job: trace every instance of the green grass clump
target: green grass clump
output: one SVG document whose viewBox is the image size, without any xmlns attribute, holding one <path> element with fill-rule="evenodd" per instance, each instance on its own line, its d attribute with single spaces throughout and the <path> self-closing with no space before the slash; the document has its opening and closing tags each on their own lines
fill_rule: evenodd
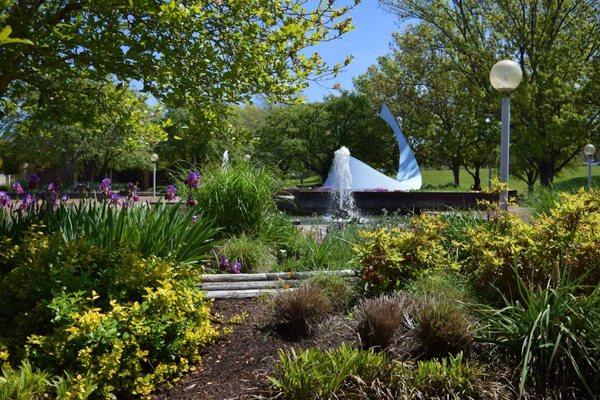
<svg viewBox="0 0 600 400">
<path fill-rule="evenodd" d="M 243 233 L 253 237 L 259 235 L 262 226 L 271 215 L 276 212 L 275 195 L 279 186 L 278 182 L 272 174 L 265 169 L 252 167 L 246 163 L 232 164 L 224 169 L 209 169 L 204 171 L 199 189 L 192 192 L 202 211 L 203 217 L 215 222 L 216 226 L 222 229 L 222 233 L 228 236 L 235 236 Z"/>
<path fill-rule="evenodd" d="M 329 299 L 335 310 L 342 312 L 346 310 L 355 299 L 357 294 L 347 278 L 335 275 L 320 273 L 310 279 L 307 283 L 308 286 L 320 290 Z"/>
<path fill-rule="evenodd" d="M 267 272 L 273 269 L 277 262 L 277 259 L 270 247 L 258 239 L 254 239 L 244 234 L 228 239 L 223 246 L 220 253 L 226 257 L 231 262 L 240 261 L 243 273 L 260 272 Z"/>
</svg>

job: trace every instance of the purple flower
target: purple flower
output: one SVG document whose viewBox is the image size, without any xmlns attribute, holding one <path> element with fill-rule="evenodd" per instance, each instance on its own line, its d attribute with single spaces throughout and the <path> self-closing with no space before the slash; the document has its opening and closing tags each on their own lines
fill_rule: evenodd
<svg viewBox="0 0 600 400">
<path fill-rule="evenodd" d="M 109 192 L 111 189 L 111 180 L 108 178 L 104 178 L 101 182 L 99 186 L 99 190 L 105 193 Z"/>
<path fill-rule="evenodd" d="M 165 199 L 169 201 L 174 200 L 176 197 L 176 190 L 177 190 L 175 185 L 172 184 L 168 186 L 167 185 Z"/>
<path fill-rule="evenodd" d="M 25 193 L 23 188 L 21 184 L 18 182 L 16 182 L 12 184 L 12 188 L 15 193 L 19 196 L 23 195 Z"/>
<path fill-rule="evenodd" d="M 47 191 L 51 193 L 56 193 L 58 190 L 58 185 L 55 183 L 50 183 L 47 188 Z"/>
<path fill-rule="evenodd" d="M 119 194 L 113 191 L 110 191 L 108 195 L 108 198 L 110 202 L 110 204 L 117 205 L 119 204 L 120 196 Z"/>
<path fill-rule="evenodd" d="M 200 173 L 198 172 L 190 172 L 184 182 L 187 186 L 193 189 L 198 189 L 199 185 L 200 177 Z"/>
<path fill-rule="evenodd" d="M 192 223 L 197 223 L 199 219 L 199 215 L 198 214 L 194 214 L 192 217 Z"/>
<path fill-rule="evenodd" d="M 66 194 L 63 194 L 61 197 L 61 201 L 66 202 L 69 198 L 70 197 Z"/>
<path fill-rule="evenodd" d="M 197 201 L 194 197 L 190 196 L 187 200 L 187 205 L 191 207 L 193 207 L 197 205 Z"/>
<path fill-rule="evenodd" d="M 230 272 L 232 274 L 240 274 L 241 272 L 242 267 L 240 262 L 237 260 L 231 265 L 229 273 Z"/>
<path fill-rule="evenodd" d="M 229 270 L 229 260 L 223 255 L 222 255 L 219 260 L 219 264 L 220 268 L 222 271 L 226 271 Z"/>
<path fill-rule="evenodd" d="M 11 200 L 10 196 L 6 192 L 0 191 L 0 207 L 7 206 L 9 205 Z"/>
<path fill-rule="evenodd" d="M 27 194 L 24 198 L 20 207 L 20 209 L 24 209 L 28 208 L 32 206 L 34 202 L 34 198 L 32 194 Z"/>
<path fill-rule="evenodd" d="M 40 181 L 40 177 L 39 176 L 35 174 L 31 174 L 29 177 L 28 182 L 28 187 L 30 190 L 34 190 L 37 189 L 38 186 Z"/>
<path fill-rule="evenodd" d="M 131 200 L 134 202 L 138 202 L 140 199 L 139 195 L 137 193 L 133 193 L 131 197 Z"/>
</svg>

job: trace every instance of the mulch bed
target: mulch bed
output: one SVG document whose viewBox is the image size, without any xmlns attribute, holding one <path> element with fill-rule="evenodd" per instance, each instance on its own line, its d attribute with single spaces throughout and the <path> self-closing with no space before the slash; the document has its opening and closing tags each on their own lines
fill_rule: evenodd
<svg viewBox="0 0 600 400">
<path fill-rule="evenodd" d="M 268 302 L 263 299 L 216 300 L 212 307 L 212 311 L 224 327 L 228 326 L 232 328 L 232 333 L 208 347 L 203 353 L 202 362 L 198 369 L 180 380 L 173 388 L 160 392 L 155 396 L 155 400 L 172 399 L 222 400 L 235 399 L 247 399 L 266 394 L 267 381 L 266 376 L 272 373 L 278 358 L 278 350 L 283 349 L 317 347 L 324 349 L 337 347 L 342 343 L 356 340 L 352 327 L 340 316 L 334 316 L 320 325 L 314 337 L 293 341 L 287 340 L 270 328 L 270 312 Z M 229 319 L 247 313 L 247 317 L 238 323 L 229 323 Z"/>
</svg>

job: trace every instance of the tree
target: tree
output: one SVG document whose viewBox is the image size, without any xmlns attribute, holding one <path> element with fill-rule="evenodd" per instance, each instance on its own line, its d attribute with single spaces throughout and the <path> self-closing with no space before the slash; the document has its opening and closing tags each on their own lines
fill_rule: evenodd
<svg viewBox="0 0 600 400">
<path fill-rule="evenodd" d="M 408 29 L 402 34 L 395 35 L 395 45 L 390 55 L 379 59 L 377 65 L 372 67 L 355 81 L 358 90 L 376 102 L 389 104 L 395 114 L 402 117 L 405 134 L 410 138 L 417 156 L 423 165 L 448 166 L 453 172 L 455 185 L 460 185 L 460 168 L 464 166 L 474 179 L 474 189 L 481 189 L 480 168 L 488 162 L 488 156 L 492 147 L 490 130 L 486 129 L 485 118 L 489 113 L 485 108 L 485 93 L 480 90 L 455 69 L 452 57 L 445 52 L 444 44 L 439 41 L 434 30 L 425 24 L 421 24 Z"/>
<path fill-rule="evenodd" d="M 494 62 L 502 58 L 512 58 L 519 62 L 524 73 L 523 85 L 513 94 L 513 138 L 514 156 L 521 158 L 514 163 L 520 177 L 530 180 L 535 178 L 531 165 L 535 167 L 543 185 L 551 185 L 556 174 L 571 162 L 591 135 L 598 136 L 598 119 L 599 99 L 591 93 L 597 93 L 598 80 L 594 80 L 598 70 L 597 58 L 600 41 L 600 25 L 597 2 L 590 0 L 553 0 L 540 2 L 535 0 L 466 0 L 456 1 L 434 0 L 380 0 L 382 4 L 403 19 L 415 20 L 431 28 L 443 47 L 443 51 L 453 62 L 453 69 L 485 91 L 490 92 L 487 75 Z M 498 108 L 500 95 L 491 92 L 488 102 Z"/>
<path fill-rule="evenodd" d="M 376 167 L 390 171 L 397 167 L 398 149 L 390 128 L 377 115 L 379 110 L 373 106 L 365 96 L 345 91 L 339 96 L 331 96 L 319 103 L 275 107 L 269 111 L 257 133 L 256 153 L 257 157 L 267 163 L 276 164 L 283 173 L 295 172 L 301 175 L 308 173 L 318 174 L 323 180 L 327 177 L 333 159 L 334 151 L 343 146 L 348 147 L 354 156 Z"/>
<path fill-rule="evenodd" d="M 26 88 L 22 94 L 13 96 L 19 105 L 10 111 L 5 109 L 4 127 L 2 137 L 7 152 L 5 169 L 9 172 L 17 172 L 25 161 L 37 170 L 58 169 L 64 171 L 66 180 L 72 181 L 74 172 L 79 172 L 91 180 L 98 174 L 106 174 L 109 169 L 124 165 L 131 167 L 149 167 L 149 155 L 153 147 L 165 137 L 160 109 L 150 107 L 146 103 L 146 98 L 123 86 L 81 79 L 63 84 L 60 91 L 39 93 Z M 140 152 L 147 154 L 143 161 Z"/>
<path fill-rule="evenodd" d="M 253 94 L 264 93 L 279 99 L 288 97 L 304 88 L 308 79 L 340 71 L 341 63 L 329 68 L 318 54 L 306 55 L 306 49 L 320 42 L 334 39 L 351 29 L 351 20 L 344 16 L 357 0 L 346 6 L 339 6 L 340 1 L 319 2 L 317 7 L 308 10 L 305 0 L 175 0 L 165 1 L 95 0 L 83 1 L 79 0 L 29 1 L 3 0 L 0 4 L 0 18 L 13 35 L 31 43 L 0 46 L 0 98 L 9 99 L 11 87 L 16 84 L 25 84 L 41 93 L 64 81 L 79 78 L 83 74 L 90 80 L 138 81 L 145 92 L 172 108 L 188 106 L 205 110 L 202 117 L 215 119 L 221 116 L 227 104 L 249 99 Z"/>
</svg>

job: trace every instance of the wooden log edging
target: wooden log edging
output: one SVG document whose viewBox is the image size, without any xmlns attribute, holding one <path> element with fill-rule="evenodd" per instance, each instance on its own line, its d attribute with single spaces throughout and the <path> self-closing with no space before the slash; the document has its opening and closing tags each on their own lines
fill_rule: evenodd
<svg viewBox="0 0 600 400">
<path fill-rule="evenodd" d="M 250 298 L 265 295 L 271 295 L 286 290 L 292 290 L 300 286 L 302 282 L 312 277 L 319 275 L 335 275 L 347 278 L 355 277 L 355 272 L 351 270 L 341 270 L 337 271 L 317 271 L 266 273 L 248 274 L 207 274 L 202 277 L 202 281 L 196 286 L 205 292 L 205 298 L 210 299 L 235 299 Z"/>
</svg>

